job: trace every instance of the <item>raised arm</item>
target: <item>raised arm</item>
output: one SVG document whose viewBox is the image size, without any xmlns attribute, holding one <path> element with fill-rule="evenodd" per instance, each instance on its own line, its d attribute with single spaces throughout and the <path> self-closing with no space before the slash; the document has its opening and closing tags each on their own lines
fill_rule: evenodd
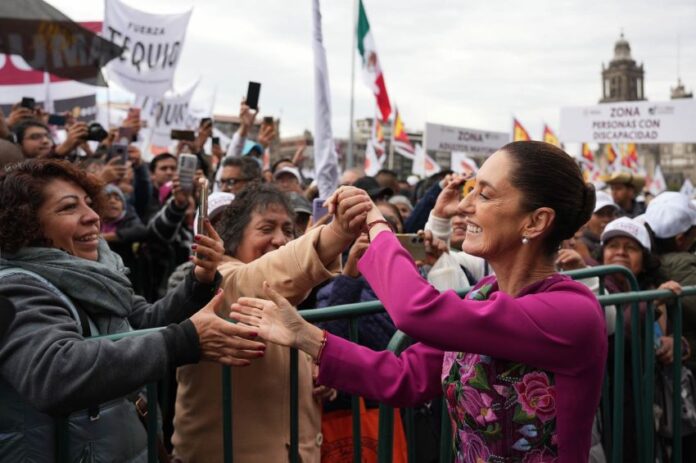
<svg viewBox="0 0 696 463">
<path fill-rule="evenodd" d="M 588 362 L 596 361 L 602 353 L 601 346 L 606 345 L 606 332 L 601 310 L 595 298 L 586 287 L 561 277 L 555 277 L 552 283 L 542 282 L 536 293 L 514 298 L 502 292 L 496 292 L 486 301 L 462 299 L 451 291 L 440 293 L 420 277 L 411 258 L 391 233 L 381 232 L 374 238 L 370 247 L 359 263 L 360 270 L 385 306 L 397 327 L 416 340 L 444 350 L 474 352 L 521 362 L 556 371 L 564 371 L 570 374 L 581 371 Z"/>
</svg>

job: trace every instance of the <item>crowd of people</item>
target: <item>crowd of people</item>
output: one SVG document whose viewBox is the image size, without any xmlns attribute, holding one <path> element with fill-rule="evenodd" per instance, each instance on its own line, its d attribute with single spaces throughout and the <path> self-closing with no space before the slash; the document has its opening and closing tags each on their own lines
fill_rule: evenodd
<svg viewBox="0 0 696 463">
<path fill-rule="evenodd" d="M 231 366 L 234 461 L 287 462 L 290 443 L 290 347 L 299 349 L 298 376 L 299 449 L 301 462 L 326 461 L 321 415 L 347 406 L 347 394 L 357 394 L 369 400 L 423 409 L 430 428 L 438 428 L 435 411 L 443 394 L 452 425 L 456 461 L 586 462 L 604 459 L 598 434 L 600 393 L 619 309 L 628 328 L 632 322 L 629 307 L 601 307 L 596 299 L 601 287 L 595 279 L 573 281 L 561 272 L 608 263 L 633 271 L 642 289 L 668 289 L 675 292 L 696 284 L 696 205 L 681 193 L 665 192 L 645 204 L 639 200 L 644 178 L 619 172 L 606 179 L 606 191 L 584 182 L 576 161 L 559 148 L 542 142 L 515 142 L 502 147 L 485 161 L 475 178 L 446 171 L 411 185 L 386 168 L 371 178 L 358 168 L 344 170 L 338 189 L 324 202 L 328 215 L 316 216 L 317 184 L 302 174 L 303 145 L 293 159 L 283 158 L 263 169 L 275 128 L 263 123 L 256 141 L 248 138 L 257 113 L 241 102 L 239 128 L 226 150 L 215 143 L 206 151 L 214 122 L 203 120 L 193 141 L 179 141 L 176 149 L 147 161 L 134 143 L 142 124 L 136 111 L 110 131 L 68 118 L 63 139 L 57 143 L 45 112 L 16 105 L 8 115 L 0 114 L 0 295 L 13 303 L 16 313 L 0 345 L 0 461 L 54 461 L 57 417 L 67 420 L 72 436 L 66 451 L 72 461 L 145 461 L 148 443 L 142 422 L 145 383 L 159 381 L 175 392 L 161 396 L 160 461 L 215 462 L 223 460 L 222 365 Z M 656 318 L 661 332 L 655 352 L 660 364 L 670 365 L 678 348 L 688 370 L 696 371 L 696 300 L 683 298 L 683 339 L 674 340 L 665 301 L 659 305 Z M 360 318 L 358 344 L 350 343 L 348 321 L 305 323 L 300 310 L 380 299 L 387 312 Z M 630 373 L 625 387 L 624 461 L 636 460 Z M 415 342 L 398 357 L 385 349 L 398 328 Z M 193 179 L 180 175 L 180 155 L 193 154 L 199 162 Z M 626 278 L 612 275 L 602 287 L 605 292 L 631 291 Z M 692 434 L 684 437 L 685 457 L 696 455 Z M 434 444 L 418 461 L 436 461 L 438 449 Z M 199 217 L 202 200 L 207 200 L 207 216 Z M 451 291 L 472 288 L 463 299 Z M 124 334 L 118 341 L 94 336 Z M 128 331 L 159 328 L 128 337 Z M 130 136 L 123 148 L 121 134 Z M 414 246 L 404 245 L 403 234 Z"/>
</svg>

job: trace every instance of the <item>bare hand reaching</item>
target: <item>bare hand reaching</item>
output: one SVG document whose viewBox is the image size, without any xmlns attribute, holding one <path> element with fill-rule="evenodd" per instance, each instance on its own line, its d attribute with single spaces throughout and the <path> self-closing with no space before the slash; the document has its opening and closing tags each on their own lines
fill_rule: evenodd
<svg viewBox="0 0 696 463">
<path fill-rule="evenodd" d="M 247 326 L 231 323 L 217 316 L 216 310 L 223 302 L 223 292 L 220 290 L 207 305 L 190 318 L 198 333 L 202 359 L 216 362 L 232 366 L 248 366 L 253 359 L 257 359 L 263 356 L 265 351 L 265 344 L 251 339 L 256 339 L 256 330 Z"/>
<path fill-rule="evenodd" d="M 259 337 L 266 341 L 289 347 L 301 349 L 314 357 L 318 354 L 323 336 L 322 331 L 304 320 L 293 306 L 282 296 L 270 287 L 267 282 L 264 282 L 264 290 L 268 299 L 241 297 L 232 307 L 231 318 L 254 329 L 258 330 Z"/>
</svg>

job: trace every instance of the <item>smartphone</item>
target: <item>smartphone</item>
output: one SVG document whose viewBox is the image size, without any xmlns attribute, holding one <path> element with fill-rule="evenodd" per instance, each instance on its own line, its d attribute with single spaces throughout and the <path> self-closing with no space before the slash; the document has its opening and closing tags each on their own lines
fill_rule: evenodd
<svg viewBox="0 0 696 463">
<path fill-rule="evenodd" d="M 126 144 L 137 141 L 137 136 L 134 129 L 130 127 L 119 127 L 117 134 L 117 140 L 119 143 Z"/>
<path fill-rule="evenodd" d="M 198 166 L 198 158 L 192 154 L 183 153 L 179 155 L 178 164 L 178 175 L 181 189 L 188 192 L 193 192 L 193 182 L 196 170 Z"/>
<path fill-rule="evenodd" d="M 23 97 L 20 104 L 21 107 L 33 110 L 35 109 L 35 105 L 36 103 L 34 98 L 30 97 Z"/>
<path fill-rule="evenodd" d="M 207 179 L 204 177 L 199 179 L 200 185 L 199 209 L 198 210 L 196 225 L 196 234 L 206 235 L 205 227 L 204 222 L 208 215 L 208 194 L 209 184 Z"/>
<path fill-rule="evenodd" d="M 109 161 L 115 157 L 120 159 L 119 163 L 125 165 L 128 159 L 128 144 L 118 143 L 113 143 L 109 149 L 107 157 Z"/>
<path fill-rule="evenodd" d="M 274 118 L 271 116 L 267 116 L 263 118 L 263 123 L 267 125 L 274 125 Z"/>
<path fill-rule="evenodd" d="M 220 137 L 217 137 L 213 136 L 212 139 L 212 144 L 215 145 L 220 145 Z"/>
<path fill-rule="evenodd" d="M 195 136 L 195 132 L 190 130 L 183 130 L 171 129 L 170 139 L 174 140 L 195 141 L 196 137 Z"/>
<path fill-rule="evenodd" d="M 401 244 L 409 253 L 415 261 L 421 261 L 425 260 L 426 256 L 425 249 L 425 245 L 424 241 L 422 237 L 416 234 L 396 234 L 397 238 Z"/>
<path fill-rule="evenodd" d="M 326 200 L 321 198 L 314 198 L 312 205 L 312 223 L 316 224 L 323 217 L 328 214 L 328 208 L 323 206 L 323 205 Z"/>
<path fill-rule="evenodd" d="M 67 117 L 63 115 L 55 114 L 51 114 L 48 118 L 48 125 L 51 125 L 60 127 L 64 127 L 66 123 Z"/>
<path fill-rule="evenodd" d="M 245 103 L 250 109 L 258 110 L 258 103 L 260 92 L 261 84 L 259 83 L 250 81 L 248 85 L 247 95 L 246 98 Z"/>
</svg>

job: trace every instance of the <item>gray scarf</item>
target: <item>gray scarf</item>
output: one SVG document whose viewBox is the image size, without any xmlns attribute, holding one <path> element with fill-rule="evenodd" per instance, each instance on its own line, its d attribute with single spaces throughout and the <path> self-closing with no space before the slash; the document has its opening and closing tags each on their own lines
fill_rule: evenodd
<svg viewBox="0 0 696 463">
<path fill-rule="evenodd" d="M 130 282 L 126 275 L 127 271 L 119 255 L 110 250 L 106 241 L 99 239 L 98 260 L 93 261 L 71 255 L 57 248 L 33 247 L 26 247 L 14 254 L 0 257 L 0 267 L 18 267 L 35 273 L 43 277 L 55 286 L 88 314 L 99 330 L 100 334 L 114 333 L 131 330 L 127 318 L 131 312 L 133 292 Z"/>
</svg>

